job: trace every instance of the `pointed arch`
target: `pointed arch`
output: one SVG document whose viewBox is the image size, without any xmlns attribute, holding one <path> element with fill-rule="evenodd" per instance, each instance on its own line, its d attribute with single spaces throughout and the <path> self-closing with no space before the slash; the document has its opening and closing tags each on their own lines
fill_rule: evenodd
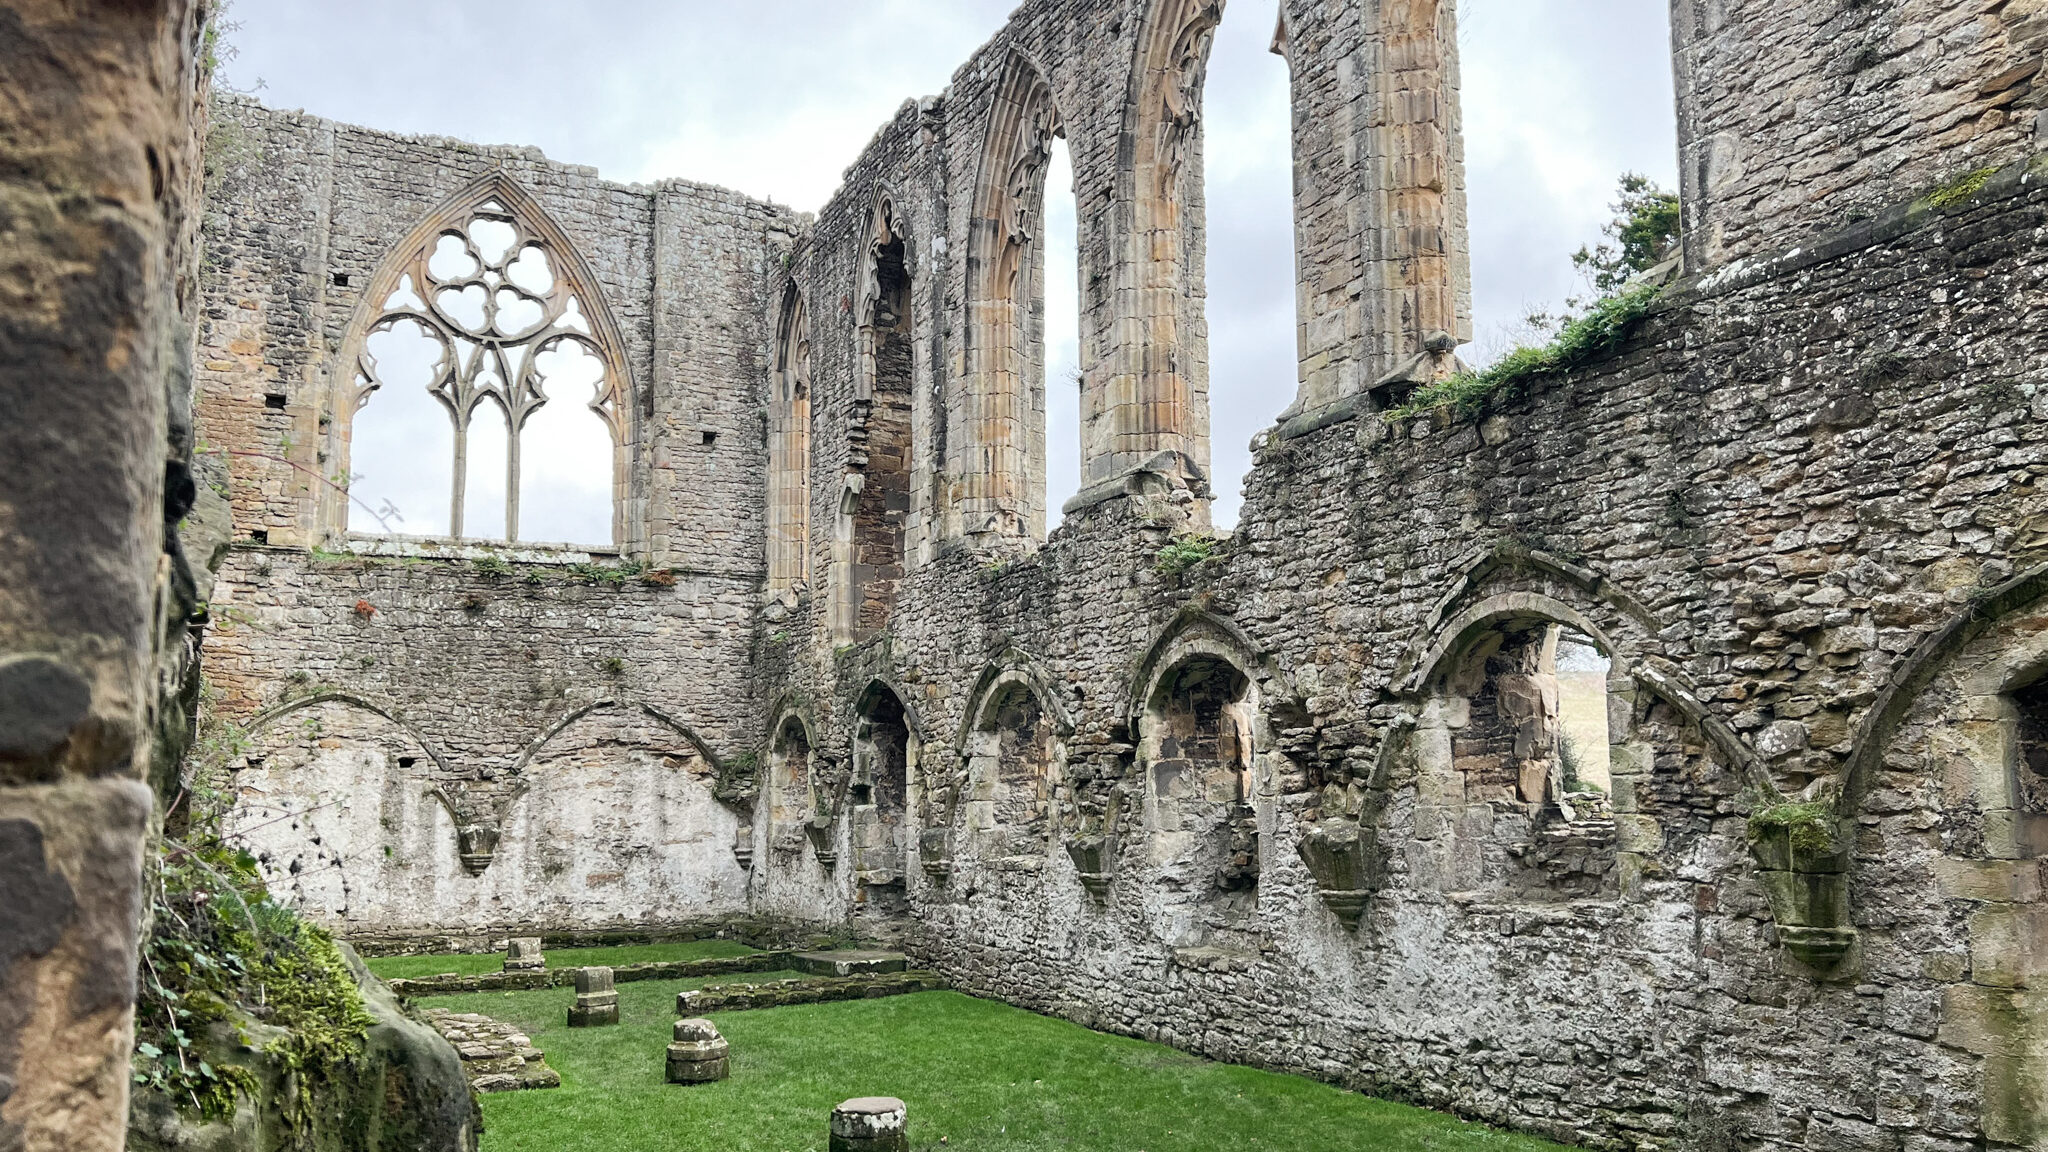
<svg viewBox="0 0 2048 1152">
<path fill-rule="evenodd" d="M 1066 742 L 1074 732 L 1073 718 L 1035 658 L 1014 648 L 986 667 L 968 698 L 968 705 L 956 743 L 954 776 L 937 789 L 927 816 L 929 827 L 945 838 L 964 814 L 965 843 L 976 856 L 1038 857 L 1048 852 L 1057 830 L 1060 794 L 1065 787 Z"/>
<path fill-rule="evenodd" d="M 699 734 L 693 727 L 660 709 L 648 704 L 633 705 L 619 699 L 605 698 L 575 708 L 560 716 L 523 750 L 514 772 L 522 772 L 560 735 L 578 721 L 599 711 L 612 710 L 624 713 L 638 712 L 681 737 L 706 764 L 715 770 L 725 767 L 725 762 Z"/>
<path fill-rule="evenodd" d="M 350 476 L 355 418 L 385 385 L 369 345 L 373 337 L 408 327 L 439 352 L 426 388 L 454 425 L 454 450 L 448 535 L 464 536 L 469 420 L 482 405 L 497 405 L 507 419 L 505 536 L 519 539 L 520 439 L 530 419 L 548 403 L 571 398 L 549 395 L 550 370 L 541 360 L 588 356 L 599 374 L 587 406 L 603 424 L 613 444 L 610 546 L 632 547 L 624 510 L 631 501 L 632 459 L 639 447 L 641 414 L 622 331 L 589 261 L 537 199 L 500 170 L 471 182 L 426 216 L 384 260 L 360 300 L 330 377 L 333 421 L 329 453 Z M 348 531 L 349 499 L 337 494 L 326 497 L 321 526 L 332 535 Z"/>
<path fill-rule="evenodd" d="M 769 595 L 776 598 L 792 597 L 809 586 L 810 461 L 811 457 L 811 337 L 806 298 L 794 278 L 785 285 L 776 324 L 777 338 L 768 429 L 769 445 L 768 535 L 769 539 Z"/>
<path fill-rule="evenodd" d="M 1468 554 L 1455 568 L 1450 584 L 1418 624 L 1389 684 L 1393 695 L 1419 700 L 1427 696 L 1467 653 L 1473 636 L 1511 621 L 1544 620 L 1582 633 L 1612 662 L 1609 691 L 1641 691 L 1671 706 L 1699 730 L 1723 762 L 1760 795 L 1773 796 L 1779 792 L 1761 756 L 1701 696 L 1665 650 L 1660 635 L 1666 623 L 1643 602 L 1599 572 L 1509 539 Z"/>
<path fill-rule="evenodd" d="M 855 297 L 861 362 L 849 425 L 848 463 L 833 540 L 833 591 L 829 618 L 836 643 L 867 639 L 889 626 L 899 584 L 908 569 L 915 503 L 912 456 L 915 365 L 913 290 L 914 255 L 897 196 L 886 187 L 877 187 L 859 270 Z"/>
<path fill-rule="evenodd" d="M 1266 708 L 1291 716 L 1302 711 L 1292 683 L 1268 660 L 1262 658 L 1256 645 L 1233 621 L 1207 610 L 1188 604 L 1158 635 L 1136 662 L 1127 683 L 1124 715 L 1132 733 L 1139 732 L 1145 711 L 1168 673 L 1191 655 L 1204 654 L 1231 665 L 1255 686 Z"/>
<path fill-rule="evenodd" d="M 1046 528 L 1046 361 L 1044 325 L 1046 176 L 1055 141 L 1065 136 L 1065 123 L 1042 71 L 1022 54 L 1012 50 L 991 104 L 969 229 L 966 376 L 954 399 L 960 410 L 949 424 L 967 432 L 953 460 L 962 531 L 971 540 L 1043 539 Z"/>
<path fill-rule="evenodd" d="M 1894 672 L 1860 722 L 1854 736 L 1854 749 L 1845 768 L 1839 808 L 1844 817 L 1858 814 L 1895 737 L 1919 697 L 1964 650 L 2005 621 L 2032 608 L 2048 597 L 2048 564 L 2029 569 L 1971 599 L 1970 603 L 1925 637 Z M 2043 667 L 2048 655 L 2020 646 L 2009 662 L 1994 665 L 1992 673 L 1982 674 L 1979 689 L 1986 694 L 2011 690 Z"/>
<path fill-rule="evenodd" d="M 243 728 L 247 736 L 254 737 L 287 716 L 322 704 L 335 703 L 364 711 L 392 724 L 403 732 L 443 771 L 449 770 L 449 764 L 445 756 L 429 742 L 418 728 L 403 717 L 396 707 L 355 693 L 337 692 L 319 692 L 273 706 L 252 717 Z"/>
<path fill-rule="evenodd" d="M 967 756 L 972 733 L 987 724 L 989 711 L 1009 689 L 1020 689 L 1031 694 L 1050 719 L 1061 736 L 1069 736 L 1076 730 L 1072 712 L 1052 686 L 1052 680 L 1036 657 L 1017 649 L 1011 649 L 985 667 L 968 696 L 968 704 L 955 743 L 956 755 Z"/>
</svg>

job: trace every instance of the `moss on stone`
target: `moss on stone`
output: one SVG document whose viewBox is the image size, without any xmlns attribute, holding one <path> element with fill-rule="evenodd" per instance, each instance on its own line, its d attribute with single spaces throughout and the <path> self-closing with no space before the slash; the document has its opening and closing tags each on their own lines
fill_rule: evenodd
<svg viewBox="0 0 2048 1152">
<path fill-rule="evenodd" d="M 1978 169 L 1959 175 L 1930 194 L 1928 198 L 1929 204 L 1938 209 L 1946 209 L 1962 203 L 1974 197 L 1983 190 L 1999 170 L 1996 166 Z"/>
<path fill-rule="evenodd" d="M 1787 802 L 1773 805 L 1756 811 L 1748 820 L 1749 835 L 1755 841 L 1777 832 L 1784 831 L 1795 853 L 1806 856 L 1825 856 L 1835 851 L 1836 818 L 1830 805 L 1818 802 Z"/>
<path fill-rule="evenodd" d="M 1178 576 L 1183 575 L 1216 557 L 1219 541 L 1211 536 L 1192 534 L 1177 539 L 1161 548 L 1155 558 L 1155 571 L 1164 576 Z"/>
<path fill-rule="evenodd" d="M 1662 291 L 1661 285 L 1645 285 L 1602 299 L 1583 315 L 1568 321 L 1551 344 L 1514 350 L 1488 369 L 1460 373 L 1417 390 L 1407 402 L 1384 413 L 1384 420 L 1399 421 L 1448 407 L 1464 417 L 1480 414 L 1496 399 L 1511 398 L 1538 377 L 1579 367 L 1623 342 L 1636 323 L 1651 312 Z"/>
</svg>

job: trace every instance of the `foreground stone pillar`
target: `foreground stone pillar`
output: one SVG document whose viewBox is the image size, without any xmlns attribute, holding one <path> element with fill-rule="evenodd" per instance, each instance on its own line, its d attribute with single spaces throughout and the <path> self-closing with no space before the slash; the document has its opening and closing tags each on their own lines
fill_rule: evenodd
<svg viewBox="0 0 2048 1152">
<path fill-rule="evenodd" d="M 667 1050 L 667 1081 L 673 1084 L 693 1084 L 714 1082 L 727 1078 L 730 1073 L 729 1045 L 710 1021 L 703 1019 L 684 1019 L 676 1022 L 673 1033 L 673 1041 Z"/>
<path fill-rule="evenodd" d="M 509 941 L 508 951 L 502 967 L 506 971 L 523 971 L 542 970 L 546 967 L 541 938 L 516 938 Z"/>
<path fill-rule="evenodd" d="M 569 1027 L 587 1027 L 617 1025 L 620 1021 L 618 995 L 615 989 L 613 969 L 607 967 L 585 967 L 575 973 L 576 1001 L 569 1011 L 568 1020 Z"/>
<path fill-rule="evenodd" d="M 160 689 L 159 660 L 181 652 L 195 594 L 172 527 L 190 507 L 190 353 L 202 100 L 195 50 L 200 34 L 192 0 L 0 0 L 0 342 L 0 705 L 0 1149 L 25 1152 L 113 1152 L 123 1146 L 127 1122 L 138 928 L 145 914 L 141 872 L 154 801 L 147 780 L 154 750 L 174 770 L 185 746 L 182 712 Z"/>
<path fill-rule="evenodd" d="M 830 1124 L 829 1152 L 908 1152 L 907 1108 L 901 1099 L 883 1097 L 849 1099 L 834 1109 Z"/>
</svg>

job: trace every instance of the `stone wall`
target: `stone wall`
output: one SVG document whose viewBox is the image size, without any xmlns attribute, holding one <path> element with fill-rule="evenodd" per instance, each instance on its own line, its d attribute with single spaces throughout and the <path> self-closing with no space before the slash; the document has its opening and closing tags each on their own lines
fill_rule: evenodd
<svg viewBox="0 0 2048 1152">
<path fill-rule="evenodd" d="M 192 507 L 191 351 L 206 77 L 199 49 L 207 5 L 174 0 L 105 6 L 25 0 L 0 5 L 0 253 L 0 494 L 0 893 L 0 1148 L 110 1150 L 122 1148 L 126 1121 L 145 834 L 154 813 L 148 781 L 175 765 L 186 739 L 183 697 L 195 592 L 178 528 Z"/>
<path fill-rule="evenodd" d="M 823 759 L 846 747 L 878 680 L 903 696 L 921 744 L 921 845 L 908 889 L 912 950 L 962 988 L 1227 1058 L 1284 1067 L 1577 1141 L 1688 1147 L 2040 1147 L 2045 1123 L 2028 989 L 2039 981 L 2037 834 L 1965 778 L 2007 779 L 2008 753 L 1969 740 L 1940 754 L 1870 733 L 1891 696 L 1915 697 L 1916 647 L 2003 603 L 2026 606 L 2043 545 L 2040 332 L 2015 320 L 2047 303 L 2033 237 L 2048 215 L 2037 166 L 2006 171 L 1961 206 L 1905 213 L 1746 271 L 1677 287 L 1637 336 L 1599 365 L 1503 399 L 1482 415 L 1307 422 L 1262 438 L 1241 527 L 1215 562 L 1164 575 L 1153 557 L 1187 522 L 1175 504 L 1132 497 L 1070 522 L 1035 556 L 1002 566 L 948 556 L 912 575 L 886 637 L 776 677 L 809 705 Z M 1481 635 L 1512 620 L 1554 620 L 1594 639 L 1613 661 L 1614 838 L 1605 865 L 1547 866 L 1539 848 L 1554 811 L 1467 788 L 1455 738 L 1474 710 L 1450 672 Z M 1252 680 L 1257 887 L 1239 892 L 1188 870 L 1158 809 L 1156 688 L 1173 668 L 1220 655 Z M 1056 783 L 1058 831 L 1035 860 L 980 854 L 970 823 L 969 719 L 1013 672 L 1072 722 L 1044 769 Z M 1842 821 L 1840 861 L 1787 862 L 1752 815 L 1803 797 Z M 1355 886 L 1323 879 L 1314 843 L 1351 825 L 1365 844 Z M 1349 932 L 1323 893 L 1366 895 L 1361 924 Z M 828 909 L 861 906 L 842 852 Z M 2039 662 L 2010 655 L 1990 697 L 2035 674 Z M 818 866 L 769 858 L 757 883 Z M 2002 848 L 1966 829 L 2007 829 Z M 1109 878 L 1100 900 L 1082 872 Z"/>
<path fill-rule="evenodd" d="M 1672 0 L 1687 258 L 1695 270 L 1796 245 L 1986 169 L 2014 162 L 2048 142 L 2040 73 L 2048 46 L 2048 8 L 2021 0 L 1828 0 L 1791 6 L 1754 0 Z"/>
<path fill-rule="evenodd" d="M 598 930 L 687 923 L 744 910 L 744 872 L 734 854 L 756 713 L 745 678 L 763 569 L 761 380 L 768 356 L 768 298 L 755 293 L 790 223 L 785 212 L 702 184 L 621 187 L 528 150 L 392 136 L 230 99 L 222 108 L 221 185 L 209 222 L 200 422 L 233 509 L 236 545 L 220 556 L 206 673 L 218 710 L 250 730 L 249 746 L 213 768 L 274 883 L 320 921 L 362 935 Z M 587 315 L 611 320 L 627 378 L 618 506 L 620 553 L 344 533 L 355 349 L 421 222 L 486 200 L 524 210 L 536 229 L 558 228 L 557 264 L 579 260 L 590 276 Z"/>
</svg>

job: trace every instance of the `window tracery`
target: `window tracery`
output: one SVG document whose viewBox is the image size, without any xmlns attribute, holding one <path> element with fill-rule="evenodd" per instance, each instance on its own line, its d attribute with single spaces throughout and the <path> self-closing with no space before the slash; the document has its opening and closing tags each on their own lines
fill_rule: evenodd
<svg viewBox="0 0 2048 1152">
<path fill-rule="evenodd" d="M 431 460 L 388 460 L 386 470 L 403 469 L 406 480 L 379 474 L 372 498 L 382 497 L 400 532 L 423 525 L 430 530 L 406 534 L 521 539 L 521 502 L 546 505 L 549 494 L 533 482 L 590 474 L 592 461 L 555 459 L 562 454 L 616 452 L 626 439 L 628 380 L 592 292 L 575 273 L 566 242 L 499 188 L 458 210 L 446 210 L 423 226 L 426 238 L 403 251 L 377 282 L 374 310 L 353 347 L 347 410 L 353 418 L 380 398 L 400 423 L 425 419 L 399 392 L 421 387 L 450 422 L 452 463 L 445 473 Z M 448 517 L 418 507 L 409 525 L 390 492 L 419 478 L 448 487 Z M 564 511 L 548 506 L 548 524 L 587 525 L 582 533 L 617 541 L 616 507 Z M 535 419 L 551 402 L 581 400 L 599 425 Z M 545 448 L 545 456 L 522 485 L 522 444 Z M 365 463 L 364 437 L 355 436 L 353 467 Z M 608 494 L 616 506 L 616 476 Z"/>
</svg>

